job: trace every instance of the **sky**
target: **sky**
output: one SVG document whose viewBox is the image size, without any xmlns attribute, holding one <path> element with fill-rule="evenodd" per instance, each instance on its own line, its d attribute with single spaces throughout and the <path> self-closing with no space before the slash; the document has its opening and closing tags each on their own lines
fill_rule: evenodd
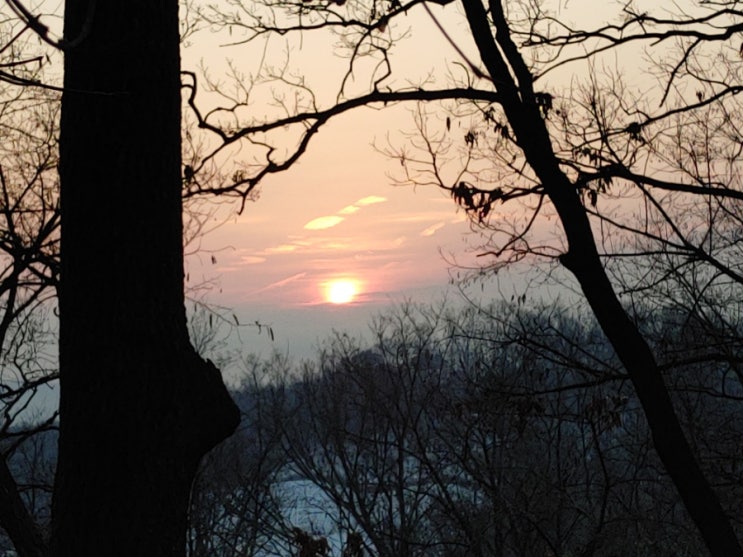
<svg viewBox="0 0 743 557">
<path fill-rule="evenodd" d="M 446 192 L 433 187 L 395 186 L 395 179 L 402 177 L 399 163 L 382 154 L 392 132 L 413 129 L 412 105 L 398 106 L 383 110 L 361 109 L 345 114 L 324 127 L 302 157 L 290 170 L 269 177 L 261 185 L 258 200 L 247 203 L 242 214 L 236 214 L 237 204 L 222 210 L 214 222 L 222 223 L 186 250 L 193 252 L 186 260 L 187 288 L 196 288 L 206 280 L 215 283 L 204 299 L 210 303 L 230 309 L 242 324 L 258 322 L 272 326 L 274 341 L 250 327 L 239 334 L 247 350 L 265 354 L 273 349 L 301 357 L 311 356 L 315 347 L 334 330 L 362 334 L 372 316 L 407 301 L 432 302 L 453 297 L 450 278 L 458 272 L 454 264 L 472 264 L 475 256 L 468 244 L 474 239 L 467 217 Z M 428 19 L 417 18 L 407 43 L 395 61 L 408 79 L 421 79 L 437 65 L 444 67 L 458 56 Z M 318 95 L 331 94 L 346 61 L 332 55 L 332 45 L 323 39 L 313 43 L 310 37 L 303 37 L 301 46 L 293 46 L 292 59 L 302 66 Z M 213 76 L 219 71 L 220 62 L 243 51 L 219 47 L 215 36 L 206 45 L 195 36 L 192 47 L 184 49 L 184 68 L 206 65 Z M 356 292 L 347 293 L 344 303 L 335 303 L 328 290 L 340 280 L 351 284 Z M 429 67 L 420 65 L 420 48 L 435 49 L 436 55 L 426 58 Z M 285 45 L 275 41 L 272 45 L 282 58 Z"/>
<path fill-rule="evenodd" d="M 247 348 L 265 354 L 274 349 L 303 357 L 311 355 L 314 346 L 334 330 L 363 334 L 371 317 L 407 300 L 422 302 L 441 300 L 451 288 L 449 284 L 455 261 L 470 262 L 474 255 L 468 244 L 473 238 L 467 218 L 444 191 L 429 187 L 392 186 L 389 174 L 399 165 L 374 150 L 371 144 L 375 137 L 384 137 L 386 121 L 380 122 L 379 130 L 370 130 L 368 114 L 355 113 L 336 121 L 293 169 L 271 178 L 261 188 L 258 200 L 248 203 L 241 215 L 230 215 L 221 225 L 201 239 L 199 249 L 185 262 L 190 284 L 195 286 L 208 279 L 216 282 L 206 296 L 207 301 L 233 310 L 241 322 L 271 324 L 276 341 L 249 329 L 240 335 Z M 328 287 L 338 281 L 350 281 L 357 289 L 349 303 L 337 304 L 329 299 Z M 334 145 L 341 140 L 344 152 L 339 154 Z"/>
<path fill-rule="evenodd" d="M 344 279 L 359 282 L 356 303 L 383 303 L 392 292 L 447 282 L 447 265 L 441 252 L 461 251 L 464 238 L 469 230 L 466 215 L 456 207 L 446 193 L 436 189 L 393 186 L 387 173 L 396 164 L 373 150 L 369 144 L 375 136 L 356 132 L 365 115 L 352 115 L 337 122 L 294 168 L 269 180 L 262 186 L 258 200 L 248 203 L 242 215 L 234 215 L 202 241 L 202 249 L 214 254 L 216 261 L 198 254 L 192 268 L 218 274 L 222 294 L 232 302 L 244 304 L 269 304 L 283 307 L 310 306 L 327 303 L 324 286 L 330 281 Z M 341 137 L 347 153 L 336 153 L 331 143 Z"/>
<path fill-rule="evenodd" d="M 230 310 L 241 324 L 269 324 L 275 336 L 271 341 L 265 327 L 242 327 L 239 336 L 243 350 L 267 355 L 273 350 L 304 358 L 311 356 L 316 346 L 334 330 L 362 334 L 372 316 L 407 301 L 428 302 L 458 298 L 450 280 L 465 268 L 480 262 L 473 249 L 482 239 L 472 232 L 466 216 L 445 192 L 432 187 L 394 186 L 402 175 L 399 163 L 380 153 L 390 142 L 400 146 L 403 132 L 414 130 L 412 107 L 399 105 L 381 110 L 361 109 L 345 114 L 324 126 L 300 160 L 289 170 L 269 177 L 260 184 L 258 199 L 247 203 L 242 213 L 236 215 L 237 204 L 223 206 L 213 222 L 220 225 L 187 248 L 186 266 L 189 295 Z M 224 43 L 239 41 L 239 35 L 196 34 L 182 51 L 184 69 L 207 68 L 212 79 L 226 72 L 228 60 L 247 77 L 272 64 L 281 65 L 288 59 L 323 104 L 332 100 L 347 62 L 337 54 L 333 37 L 306 33 L 299 40 L 271 39 L 267 45 L 256 44 L 225 47 Z M 429 79 L 434 87 L 446 84 L 447 75 L 458 71 L 463 57 L 445 40 L 428 15 L 418 10 L 404 19 L 406 36 L 392 61 L 400 76 L 396 85 Z M 468 59 L 479 60 L 457 4 L 432 10 Z M 617 12 L 611 3 L 604 13 L 586 0 L 555 3 L 564 18 L 588 26 L 587 16 L 603 22 Z M 483 299 L 522 294 L 527 285 L 520 271 L 491 278 L 483 290 Z M 264 89 L 251 97 L 259 99 L 249 108 L 261 116 L 274 110 Z M 357 72 L 360 88 L 369 82 L 363 70 Z M 573 83 L 569 68 L 563 76 L 565 86 Z M 205 282 L 213 284 L 206 294 L 198 287 Z M 330 293 L 334 284 L 344 292 Z"/>
</svg>

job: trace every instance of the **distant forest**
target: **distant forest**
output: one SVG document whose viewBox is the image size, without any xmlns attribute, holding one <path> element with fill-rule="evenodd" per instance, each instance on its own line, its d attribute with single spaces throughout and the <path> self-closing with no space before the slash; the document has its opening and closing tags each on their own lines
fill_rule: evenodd
<svg viewBox="0 0 743 557">
<path fill-rule="evenodd" d="M 380 316 L 372 325 L 376 340 L 366 345 L 340 332 L 328 339 L 313 360 L 297 363 L 279 355 L 264 360 L 249 356 L 238 362 L 245 376 L 234 395 L 243 415 L 238 432 L 207 456 L 198 473 L 191 500 L 187 545 L 189 556 L 344 556 L 413 557 L 578 555 L 655 557 L 661 555 L 696 557 L 706 552 L 671 482 L 652 449 L 652 440 L 624 370 L 588 313 L 556 306 L 536 308 L 517 301 L 450 311 L 444 306 L 405 305 Z M 741 331 L 731 329 L 730 322 L 716 321 L 671 305 L 646 309 L 647 318 L 639 323 L 659 357 L 684 429 L 734 523 L 742 521 L 743 437 L 741 371 L 736 355 Z M 14 453 L 11 465 L 40 524 L 47 523 L 55 451 L 54 434 L 28 438 Z M 211 331 L 200 314 L 194 335 Z M 12 550 L 7 538 L 0 548 Z"/>
</svg>

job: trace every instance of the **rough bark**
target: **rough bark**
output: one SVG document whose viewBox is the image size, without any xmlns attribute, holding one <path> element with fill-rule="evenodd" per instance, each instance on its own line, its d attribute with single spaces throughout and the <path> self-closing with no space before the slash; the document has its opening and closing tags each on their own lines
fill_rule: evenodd
<svg viewBox="0 0 743 557">
<path fill-rule="evenodd" d="M 65 90 L 62 101 L 60 161 L 62 224 L 60 307 L 60 378 L 61 388 L 59 457 L 53 502 L 51 554 L 56 556 L 183 555 L 190 488 L 200 457 L 235 428 L 240 417 L 225 388 L 218 369 L 197 357 L 188 339 L 183 294 L 183 262 L 181 202 L 180 98 L 178 0 L 67 0 L 65 10 Z"/>
<path fill-rule="evenodd" d="M 543 185 L 559 216 L 568 242 L 568 250 L 560 260 L 575 276 L 600 325 L 628 373 L 642 406 L 650 428 L 655 448 L 661 460 L 712 555 L 728 557 L 743 555 L 743 551 L 729 519 L 699 465 L 682 429 L 655 358 L 647 343 L 620 303 L 602 265 L 588 217 L 576 189 L 559 167 L 535 93 L 531 74 L 511 38 L 500 0 L 490 0 L 490 20 L 480 0 L 462 0 L 473 35 L 482 59 L 501 97 L 501 105 L 527 160 Z M 496 35 L 491 32 L 491 21 Z"/>
</svg>

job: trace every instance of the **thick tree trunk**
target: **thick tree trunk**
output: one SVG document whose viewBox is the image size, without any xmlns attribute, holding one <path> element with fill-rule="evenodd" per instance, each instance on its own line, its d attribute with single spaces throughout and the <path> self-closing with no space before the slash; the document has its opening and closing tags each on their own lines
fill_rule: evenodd
<svg viewBox="0 0 743 557">
<path fill-rule="evenodd" d="M 742 556 L 743 551 L 730 521 L 711 486 L 702 472 L 682 429 L 656 361 L 647 343 L 622 307 L 602 265 L 588 217 L 576 189 L 559 167 L 541 111 L 537 103 L 531 74 L 511 39 L 503 11 L 502 0 L 490 0 L 490 19 L 496 28 L 494 39 L 486 12 L 480 0 L 462 0 L 480 54 L 501 98 L 501 104 L 519 144 L 559 215 L 570 247 L 561 259 L 562 263 L 575 275 L 599 323 L 629 375 L 646 416 L 658 454 L 712 555 L 723 557 Z"/>
<path fill-rule="evenodd" d="M 61 385 L 59 457 L 53 504 L 52 556 L 159 556 L 184 554 L 189 489 L 200 457 L 235 428 L 239 417 L 216 368 L 195 355 L 188 338 L 183 297 L 178 0 L 67 0 L 65 11 L 66 56 L 60 144 L 62 227 L 60 310 L 60 359 Z"/>
</svg>

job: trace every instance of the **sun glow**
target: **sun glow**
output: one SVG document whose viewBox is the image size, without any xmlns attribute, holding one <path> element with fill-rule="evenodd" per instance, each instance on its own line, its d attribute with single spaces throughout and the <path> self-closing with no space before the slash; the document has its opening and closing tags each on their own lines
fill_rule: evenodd
<svg viewBox="0 0 743 557">
<path fill-rule="evenodd" d="M 327 301 L 334 304 L 345 304 L 353 301 L 359 290 L 359 284 L 357 281 L 349 279 L 336 279 L 328 282 L 325 286 L 325 296 Z"/>
</svg>

